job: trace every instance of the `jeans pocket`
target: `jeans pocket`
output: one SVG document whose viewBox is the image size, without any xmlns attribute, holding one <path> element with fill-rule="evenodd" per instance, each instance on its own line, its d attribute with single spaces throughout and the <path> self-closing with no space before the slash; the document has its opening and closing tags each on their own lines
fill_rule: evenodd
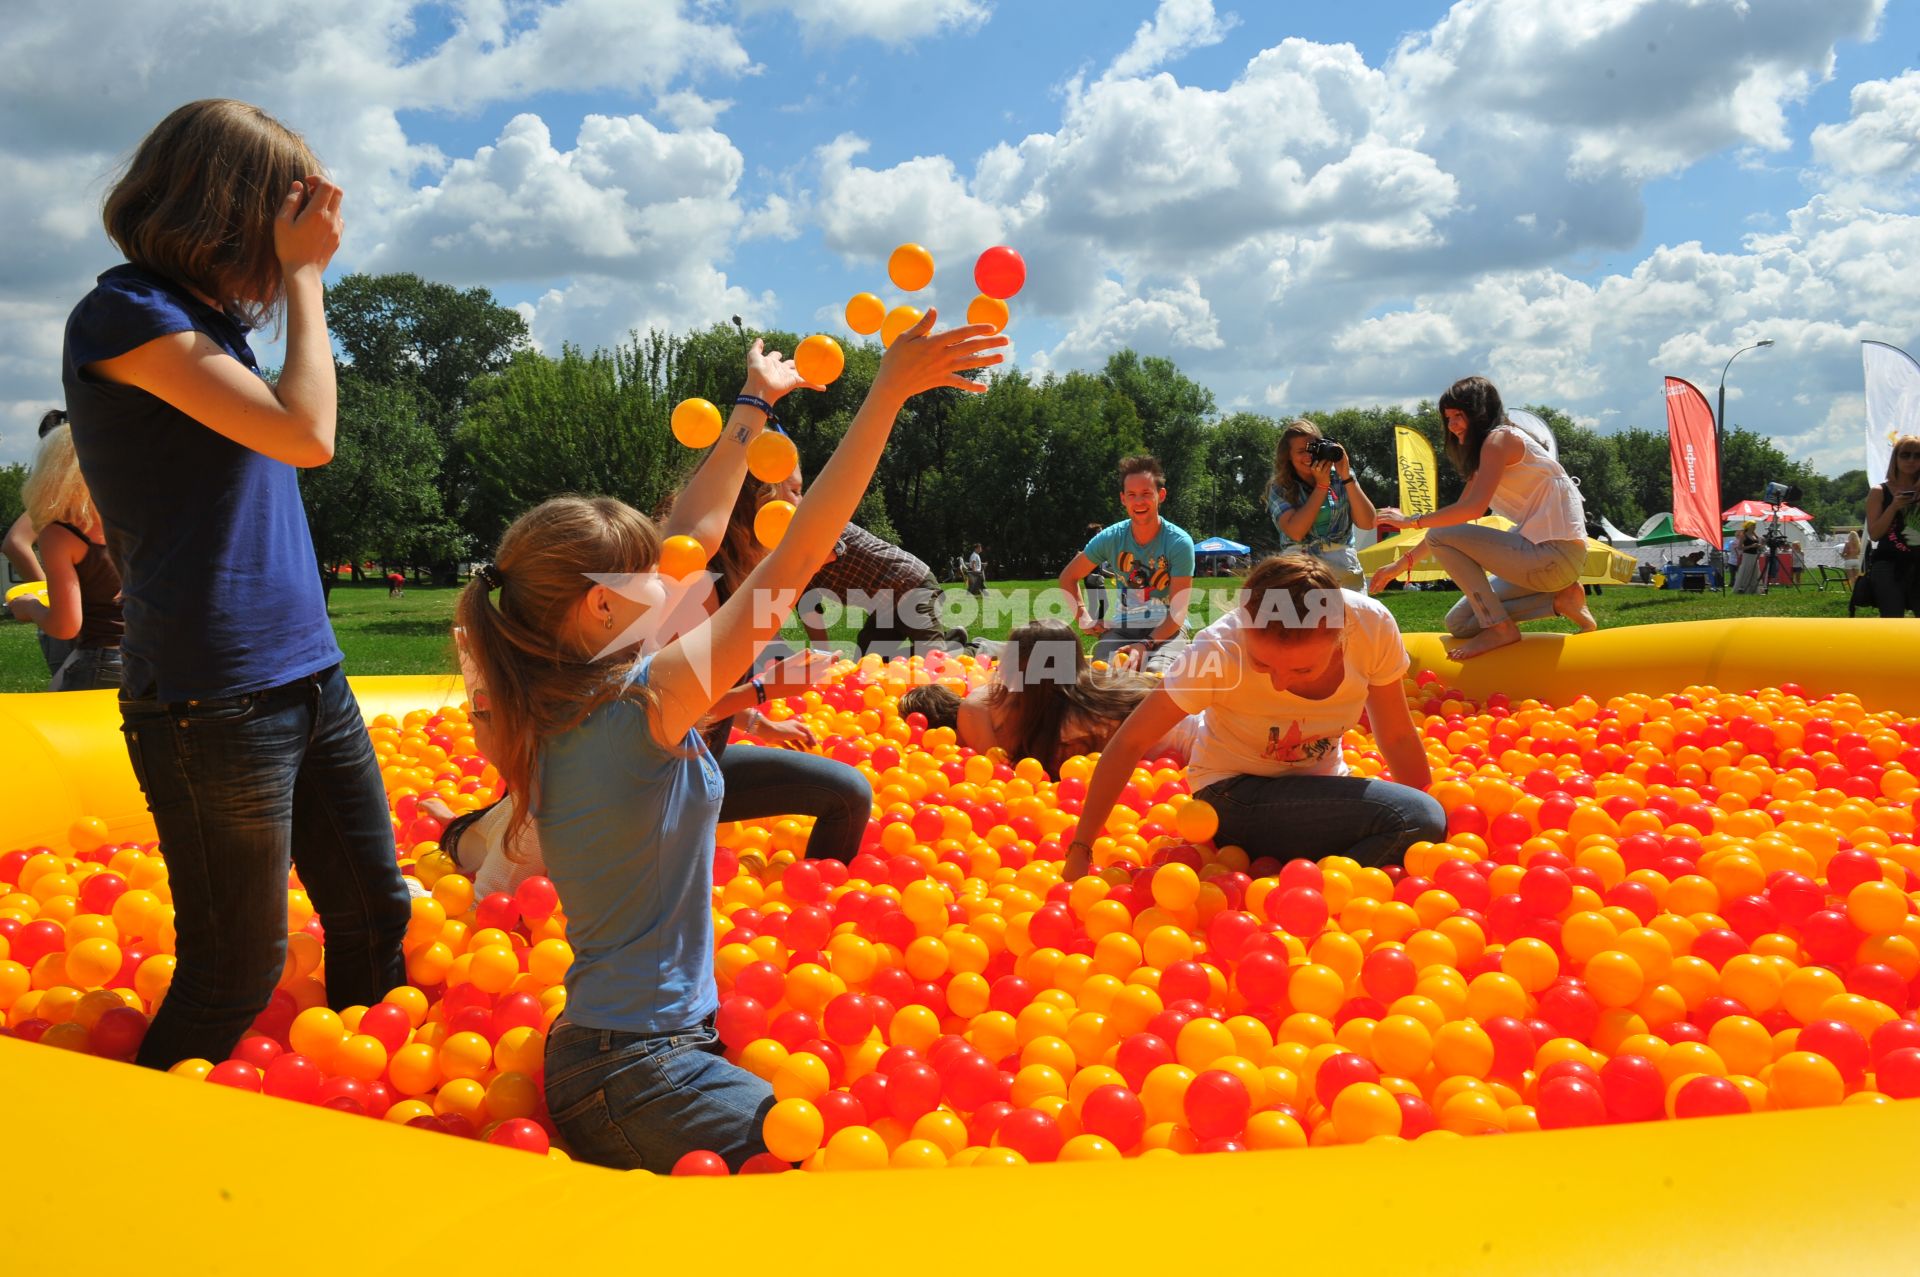
<svg viewBox="0 0 1920 1277">
<path fill-rule="evenodd" d="M 551 1114 L 554 1124 L 575 1156 L 590 1162 L 617 1169 L 646 1169 L 645 1160 L 621 1127 L 613 1118 L 604 1089 L 594 1089 L 563 1109 Z"/>
<path fill-rule="evenodd" d="M 231 725 L 248 721 L 257 713 L 265 694 L 256 692 L 230 697 L 194 700 L 172 707 L 182 726 L 199 725 Z"/>
</svg>

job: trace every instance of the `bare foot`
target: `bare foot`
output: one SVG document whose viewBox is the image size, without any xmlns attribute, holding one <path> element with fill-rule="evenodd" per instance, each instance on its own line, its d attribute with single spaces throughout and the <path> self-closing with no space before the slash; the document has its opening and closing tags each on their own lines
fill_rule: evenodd
<svg viewBox="0 0 1920 1277">
<path fill-rule="evenodd" d="M 1584 602 L 1585 596 L 1583 587 L 1576 582 L 1557 592 L 1554 598 L 1554 608 L 1557 614 L 1573 622 L 1580 632 L 1587 633 L 1597 630 L 1597 622 Z"/>
<path fill-rule="evenodd" d="M 1514 622 L 1507 620 L 1485 630 L 1456 646 L 1449 649 L 1448 654 L 1455 661 L 1462 662 L 1518 642 L 1520 638 L 1520 632 Z"/>
</svg>

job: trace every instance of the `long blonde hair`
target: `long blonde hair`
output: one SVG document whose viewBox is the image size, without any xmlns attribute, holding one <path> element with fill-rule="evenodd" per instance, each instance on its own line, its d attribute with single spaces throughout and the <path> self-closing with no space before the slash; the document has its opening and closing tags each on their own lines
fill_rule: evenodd
<svg viewBox="0 0 1920 1277">
<path fill-rule="evenodd" d="M 546 502 L 518 518 L 503 535 L 493 566 L 471 579 L 458 600 L 456 615 L 485 688 L 498 757 L 492 759 L 509 791 L 521 796 L 509 836 L 514 836 L 537 809 L 538 753 L 545 741 L 574 728 L 596 708 L 621 698 L 643 701 L 651 714 L 656 695 L 628 677 L 634 655 L 596 661 L 574 641 L 573 612 L 593 582 L 589 574 L 643 573 L 658 561 L 660 538 L 653 522 L 615 498 L 559 497 Z"/>
<path fill-rule="evenodd" d="M 64 424 L 51 429 L 41 442 L 30 474 L 21 490 L 21 498 L 36 534 L 53 522 L 69 523 L 89 533 L 97 525 L 97 515 L 73 445 L 70 427 Z"/>
</svg>

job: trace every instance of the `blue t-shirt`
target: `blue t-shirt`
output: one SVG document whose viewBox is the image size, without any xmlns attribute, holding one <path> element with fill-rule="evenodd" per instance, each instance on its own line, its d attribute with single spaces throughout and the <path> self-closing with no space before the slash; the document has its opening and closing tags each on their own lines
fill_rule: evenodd
<svg viewBox="0 0 1920 1277">
<path fill-rule="evenodd" d="M 1299 506 L 1295 503 L 1287 501 L 1279 489 L 1270 487 L 1267 496 L 1269 514 L 1278 532 L 1283 549 L 1302 547 L 1315 550 L 1336 546 L 1352 546 L 1355 540 L 1351 506 L 1347 500 L 1345 485 L 1332 484 L 1317 513 L 1307 537 L 1297 540 L 1290 537 L 1279 525 L 1281 518 Z M 1310 487 L 1306 499 L 1311 499 Z"/>
<path fill-rule="evenodd" d="M 63 355 L 63 379 L 76 453 L 121 575 L 125 619 L 123 696 L 172 702 L 228 696 L 277 686 L 337 664 L 342 660 L 329 623 L 295 468 L 232 441 L 143 389 L 102 380 L 84 369 L 175 332 L 200 332 L 248 368 L 258 371 L 242 325 L 161 275 L 127 264 L 106 272 L 68 318 Z"/>
<path fill-rule="evenodd" d="M 1195 560 L 1193 539 L 1184 530 L 1163 518 L 1154 537 L 1144 544 L 1135 539 L 1131 520 L 1122 520 L 1094 534 L 1083 551 L 1087 558 L 1115 574 L 1121 602 L 1109 624 L 1128 629 L 1156 627 L 1167 617 L 1174 578 L 1193 576 Z"/>
<path fill-rule="evenodd" d="M 547 870 L 568 906 L 568 939 L 576 954 L 566 978 L 568 1019 L 585 1027 L 657 1035 L 695 1027 L 716 1010 L 711 899 L 715 839 L 723 786 L 721 771 L 697 733 L 689 731 L 677 751 L 663 748 L 651 735 L 645 703 L 630 698 L 601 706 L 576 727 L 544 743 L 539 757 L 539 804 L 535 819 Z M 632 681 L 646 683 L 652 656 L 635 663 Z"/>
</svg>

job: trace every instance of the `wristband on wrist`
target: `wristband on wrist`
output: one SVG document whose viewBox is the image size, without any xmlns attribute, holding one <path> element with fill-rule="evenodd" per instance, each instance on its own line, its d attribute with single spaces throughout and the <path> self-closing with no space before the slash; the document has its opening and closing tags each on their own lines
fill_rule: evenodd
<svg viewBox="0 0 1920 1277">
<path fill-rule="evenodd" d="M 757 409 L 765 415 L 767 427 L 783 434 L 785 433 L 774 413 L 773 404 L 760 397 L 747 394 L 741 394 L 736 397 L 735 405 Z"/>
</svg>

